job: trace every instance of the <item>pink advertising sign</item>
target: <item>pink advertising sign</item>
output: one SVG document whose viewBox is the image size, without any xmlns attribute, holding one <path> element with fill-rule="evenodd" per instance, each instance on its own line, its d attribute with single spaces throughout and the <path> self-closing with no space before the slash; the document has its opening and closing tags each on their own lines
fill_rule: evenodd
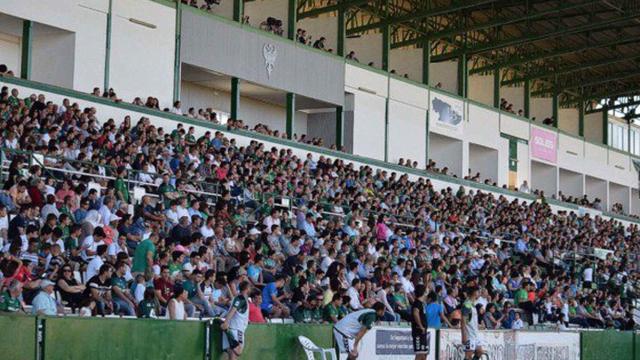
<svg viewBox="0 0 640 360">
<path fill-rule="evenodd" d="M 547 161 L 555 164 L 557 160 L 557 134 L 553 132 L 533 127 L 531 129 L 531 137 L 530 144 L 532 157 Z"/>
</svg>

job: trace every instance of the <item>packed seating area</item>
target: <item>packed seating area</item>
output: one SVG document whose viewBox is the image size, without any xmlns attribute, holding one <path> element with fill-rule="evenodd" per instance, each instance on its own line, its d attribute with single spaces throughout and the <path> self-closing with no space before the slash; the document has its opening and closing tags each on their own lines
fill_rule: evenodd
<svg viewBox="0 0 640 360">
<path fill-rule="evenodd" d="M 526 202 L 462 187 L 437 189 L 426 177 L 411 181 L 408 175 L 355 166 L 340 159 L 309 156 L 300 159 L 288 149 L 267 148 L 256 140 L 244 146 L 218 131 L 196 138 L 193 130 L 176 123 L 176 129 L 159 129 L 146 118 L 113 120 L 66 100 L 59 104 L 50 103 L 43 95 L 25 95 L 4 87 L 0 95 L 0 123 L 3 165 L 0 204 L 1 284 L 0 311 L 89 316 L 112 315 L 177 318 L 223 316 L 242 281 L 251 282 L 250 322 L 284 318 L 304 323 L 335 322 L 350 312 L 384 302 L 387 321 L 407 321 L 416 286 L 423 283 L 430 293 L 426 311 L 429 327 L 459 327 L 465 288 L 479 286 L 481 295 L 476 304 L 485 329 L 514 329 L 536 325 L 634 329 L 633 308 L 637 295 L 640 233 L 636 224 L 626 228 L 618 221 L 570 212 L 555 212 L 543 201 Z M 184 314 L 174 307 L 184 303 Z"/>
</svg>

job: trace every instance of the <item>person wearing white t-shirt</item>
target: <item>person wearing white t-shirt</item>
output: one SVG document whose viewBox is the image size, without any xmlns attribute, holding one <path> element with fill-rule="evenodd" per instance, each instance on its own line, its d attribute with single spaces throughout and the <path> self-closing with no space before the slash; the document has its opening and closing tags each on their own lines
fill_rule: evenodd
<svg viewBox="0 0 640 360">
<path fill-rule="evenodd" d="M 107 251 L 107 245 L 98 245 L 97 248 L 96 254 L 93 258 L 88 264 L 86 270 L 85 281 L 87 281 L 99 273 L 99 270 L 102 265 L 104 265 L 104 257 Z"/>
<path fill-rule="evenodd" d="M 358 277 L 352 281 L 351 287 L 347 290 L 347 294 L 350 298 L 349 305 L 353 311 L 360 310 L 364 308 L 361 303 L 359 299 L 359 292 L 361 288 L 362 283 Z"/>
<path fill-rule="evenodd" d="M 107 237 L 102 227 L 96 227 L 93 232 L 93 235 L 87 236 L 83 241 L 81 247 L 81 256 L 84 260 L 88 262 L 92 260 L 96 254 L 98 245 L 104 245 L 104 239 Z"/>
<path fill-rule="evenodd" d="M 593 269 L 592 265 L 587 265 L 583 272 L 583 282 L 584 280 L 583 288 L 587 288 L 590 289 L 592 285 L 593 279 L 593 273 L 594 269 Z"/>
</svg>

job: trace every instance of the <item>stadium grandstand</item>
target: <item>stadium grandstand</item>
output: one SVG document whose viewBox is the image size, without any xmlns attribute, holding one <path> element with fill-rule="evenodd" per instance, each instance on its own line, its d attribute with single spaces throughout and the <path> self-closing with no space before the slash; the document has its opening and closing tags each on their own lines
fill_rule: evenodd
<svg viewBox="0 0 640 360">
<path fill-rule="evenodd" d="M 640 125 L 640 1 L 625 0 L 1 0 L 0 5 L 0 359 L 354 359 L 443 360 L 468 359 L 640 359 Z"/>
</svg>

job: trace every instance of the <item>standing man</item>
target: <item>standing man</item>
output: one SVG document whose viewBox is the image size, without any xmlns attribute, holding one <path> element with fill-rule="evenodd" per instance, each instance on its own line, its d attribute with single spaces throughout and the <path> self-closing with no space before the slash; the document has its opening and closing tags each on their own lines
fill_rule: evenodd
<svg viewBox="0 0 640 360">
<path fill-rule="evenodd" d="M 465 359 L 469 360 L 474 359 L 478 359 L 484 352 L 482 346 L 479 341 L 478 314 L 474 304 L 478 297 L 478 289 L 475 285 L 467 289 L 467 298 L 462 306 L 461 329 L 461 333 L 465 354 Z"/>
<path fill-rule="evenodd" d="M 425 323 L 424 304 L 426 296 L 426 287 L 422 284 L 418 284 L 415 289 L 415 299 L 411 307 L 411 324 L 413 345 L 415 356 L 415 360 L 426 360 L 427 356 L 429 353 L 429 335 L 427 330 L 427 326 Z"/>
<path fill-rule="evenodd" d="M 239 294 L 233 299 L 230 310 L 225 315 L 225 319 L 221 326 L 223 333 L 223 350 L 228 352 L 229 360 L 235 360 L 239 358 L 243 351 L 244 339 L 244 334 L 248 325 L 249 319 L 249 306 L 248 297 L 250 290 L 250 285 L 248 281 L 242 281 L 239 286 Z"/>
<path fill-rule="evenodd" d="M 378 321 L 384 316 L 385 308 L 384 304 L 377 301 L 371 309 L 366 309 L 350 313 L 337 323 L 333 328 L 336 341 L 338 343 L 339 353 L 348 353 L 348 360 L 354 360 L 358 358 L 358 347 L 363 337 L 372 327 L 374 322 Z"/>
</svg>

